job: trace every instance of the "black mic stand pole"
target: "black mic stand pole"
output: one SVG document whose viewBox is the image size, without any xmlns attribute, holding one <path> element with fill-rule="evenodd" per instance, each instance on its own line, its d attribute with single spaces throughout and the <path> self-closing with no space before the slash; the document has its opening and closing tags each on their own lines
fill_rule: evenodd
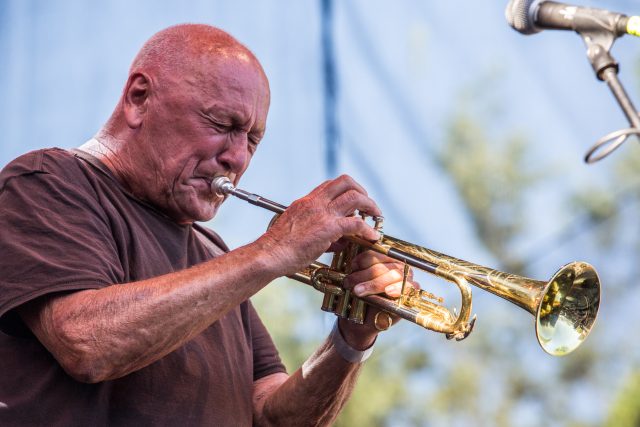
<svg viewBox="0 0 640 427">
<path fill-rule="evenodd" d="M 593 163 L 607 156 L 621 145 L 631 135 L 640 136 L 640 117 L 631 100 L 627 94 L 618 77 L 618 64 L 610 54 L 610 50 L 617 36 L 607 31 L 580 33 L 587 47 L 587 56 L 599 80 L 606 82 L 631 125 L 630 128 L 622 129 L 612 132 L 599 139 L 586 154 L 584 162 Z"/>
</svg>

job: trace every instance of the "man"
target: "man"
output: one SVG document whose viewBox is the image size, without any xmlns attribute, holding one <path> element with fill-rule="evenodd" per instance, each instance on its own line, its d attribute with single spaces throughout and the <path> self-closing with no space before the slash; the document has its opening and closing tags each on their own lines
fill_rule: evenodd
<svg viewBox="0 0 640 427">
<path fill-rule="evenodd" d="M 346 176 L 326 182 L 291 205 L 267 232 L 252 243 L 229 252 L 216 234 L 195 223 L 212 219 L 223 200 L 210 190 L 212 177 L 223 175 L 238 183 L 264 135 L 270 96 L 267 78 L 254 55 L 228 34 L 206 25 L 181 25 L 159 32 L 145 44 L 133 62 L 121 99 L 102 131 L 74 152 L 55 149 L 35 151 L 13 161 L 0 173 L 0 358 L 3 368 L 0 377 L 0 425 L 306 425 L 331 424 L 349 396 L 359 370 L 380 329 L 371 309 L 364 326 L 340 320 L 331 335 L 299 370 L 287 376 L 269 336 L 248 299 L 275 278 L 299 271 L 347 234 L 374 241 L 379 233 L 353 213 L 357 210 L 380 216 L 380 210 L 362 187 Z M 348 282 L 359 296 L 375 293 L 399 294 L 400 266 L 387 258 L 367 252 L 359 256 Z"/>
</svg>

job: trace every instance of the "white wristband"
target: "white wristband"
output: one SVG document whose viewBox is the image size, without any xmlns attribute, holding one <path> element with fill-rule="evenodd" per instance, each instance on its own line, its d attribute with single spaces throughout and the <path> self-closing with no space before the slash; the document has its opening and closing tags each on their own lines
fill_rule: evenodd
<svg viewBox="0 0 640 427">
<path fill-rule="evenodd" d="M 329 340 L 339 355 L 345 360 L 351 363 L 362 363 L 369 358 L 373 351 L 373 345 L 364 351 L 357 350 L 350 346 L 343 338 L 338 326 L 338 321 L 337 319 L 330 335 Z"/>
</svg>

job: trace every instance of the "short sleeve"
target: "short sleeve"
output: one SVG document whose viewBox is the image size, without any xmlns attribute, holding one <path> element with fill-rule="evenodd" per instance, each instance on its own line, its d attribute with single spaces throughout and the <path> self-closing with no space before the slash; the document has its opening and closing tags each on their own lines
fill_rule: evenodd
<svg viewBox="0 0 640 427">
<path fill-rule="evenodd" d="M 253 363 L 254 381 L 269 375 L 280 372 L 286 373 L 286 369 L 281 360 L 278 352 L 274 344 L 270 335 L 259 317 L 252 304 L 248 301 L 248 313 L 252 339 L 253 353 Z"/>
<path fill-rule="evenodd" d="M 108 223 L 90 184 L 72 156 L 67 156 L 63 164 L 60 159 L 48 159 L 41 151 L 23 159 L 19 158 L 3 170 L 0 183 L 0 329 L 9 334 L 16 327 L 17 317 L 10 311 L 26 302 L 49 293 L 102 287 L 120 281 L 123 276 L 122 269 Z"/>
</svg>

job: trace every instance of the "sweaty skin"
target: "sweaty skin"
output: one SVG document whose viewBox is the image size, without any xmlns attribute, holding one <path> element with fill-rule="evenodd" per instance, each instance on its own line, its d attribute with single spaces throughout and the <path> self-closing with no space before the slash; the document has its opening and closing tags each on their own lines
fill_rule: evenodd
<svg viewBox="0 0 640 427">
<path fill-rule="evenodd" d="M 254 242 L 189 269 L 133 283 L 40 298 L 20 308 L 22 318 L 70 376 L 81 382 L 93 383 L 122 377 L 146 366 L 177 349 L 276 278 L 296 272 L 312 262 L 344 235 L 355 235 L 370 240 L 378 239 L 378 232 L 352 213 L 358 210 L 381 216 L 379 208 L 360 185 L 346 175 L 323 183 L 306 196 L 294 202 L 266 233 Z M 211 193 L 209 184 L 213 176 L 226 175 L 237 185 L 265 133 L 270 96 L 267 78 L 254 55 L 225 32 L 204 25 L 184 25 L 164 30 L 147 42 L 132 65 L 122 97 L 108 122 L 93 140 L 81 147 L 100 159 L 130 192 L 158 208 L 175 222 L 184 224 L 212 219 L 223 200 Z M 351 394 L 361 365 L 348 363 L 327 340 L 292 376 L 280 372 L 254 382 L 254 421 L 256 425 L 330 425 Z M 398 296 L 403 266 L 387 257 L 366 252 L 357 257 L 357 270 L 346 284 L 362 295 L 381 293 Z M 348 344 L 362 351 L 373 344 L 378 332 L 373 325 L 374 310 L 370 309 L 364 326 L 340 320 L 339 329 Z"/>
</svg>

